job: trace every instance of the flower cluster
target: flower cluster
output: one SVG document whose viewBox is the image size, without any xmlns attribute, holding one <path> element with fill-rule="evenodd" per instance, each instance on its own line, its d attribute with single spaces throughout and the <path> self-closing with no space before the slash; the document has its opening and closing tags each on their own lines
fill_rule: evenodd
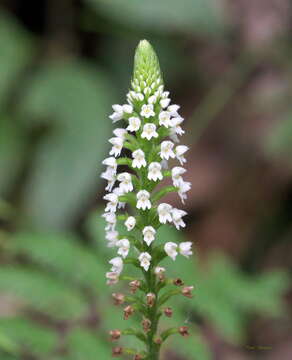
<svg viewBox="0 0 292 360">
<path fill-rule="evenodd" d="M 127 104 L 121 105 L 113 105 L 113 112 L 109 118 L 115 123 L 122 120 L 126 123 L 125 127 L 116 128 L 113 132 L 113 137 L 108 140 L 112 146 L 108 157 L 103 162 L 106 168 L 101 177 L 107 181 L 106 189 L 107 193 L 103 198 L 107 201 L 104 216 L 106 223 L 106 238 L 109 247 L 116 248 L 117 256 L 110 260 L 111 270 L 106 273 L 107 283 L 111 285 L 116 284 L 120 279 L 125 263 L 131 263 L 141 268 L 145 278 L 144 289 L 147 293 L 146 302 L 149 306 L 150 299 L 154 303 L 158 292 L 153 286 L 153 282 L 164 281 L 164 268 L 158 266 L 158 262 L 168 255 L 174 261 L 178 254 L 188 257 L 192 255 L 191 242 L 183 242 L 179 244 L 172 242 L 167 242 L 162 246 L 155 246 L 157 231 L 161 225 L 168 223 L 179 229 L 186 226 L 183 218 L 187 213 L 183 210 L 175 208 L 164 202 L 160 202 L 161 198 L 170 192 L 177 192 L 183 204 L 187 196 L 187 192 L 191 189 L 191 184 L 183 179 L 186 170 L 183 166 L 186 162 L 185 154 L 188 150 L 187 146 L 179 144 L 179 137 L 185 133 L 181 126 L 184 120 L 179 113 L 179 105 L 171 104 L 169 92 L 165 91 L 158 61 L 155 53 L 148 41 L 142 40 L 136 50 L 132 88 L 127 95 Z M 167 177 L 173 185 L 166 186 L 157 191 L 156 186 Z M 117 221 L 123 221 L 125 233 L 120 235 L 116 228 Z M 179 162 L 171 170 L 169 162 L 175 160 Z M 154 331 L 149 330 L 153 321 L 149 319 L 148 329 L 152 334 L 152 342 Z M 129 317 L 132 308 L 126 312 L 125 318 Z M 140 287 L 141 280 L 132 280 L 140 282 L 136 289 Z M 152 344 L 148 344 L 150 354 Z M 118 173 L 118 167 L 123 169 Z"/>
</svg>

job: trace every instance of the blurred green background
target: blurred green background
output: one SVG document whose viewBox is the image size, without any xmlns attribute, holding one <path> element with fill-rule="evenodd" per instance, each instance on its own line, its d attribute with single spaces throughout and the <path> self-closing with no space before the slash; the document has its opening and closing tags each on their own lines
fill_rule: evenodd
<svg viewBox="0 0 292 360">
<path fill-rule="evenodd" d="M 160 239 L 182 239 L 194 242 L 195 252 L 192 260 L 179 259 L 175 266 L 169 261 L 165 261 L 168 272 L 182 277 L 186 283 L 195 285 L 195 299 L 173 299 L 174 318 L 162 320 L 162 326 L 189 325 L 193 335 L 187 339 L 172 337 L 164 348 L 163 360 L 244 360 L 249 359 L 288 360 L 292 359 L 291 285 L 292 237 L 292 111 L 291 107 L 292 73 L 291 61 L 292 7 L 289 0 L 75 0 L 3 0 L 0 10 L 0 360 L 109 360 L 112 345 L 107 334 L 109 329 L 130 326 L 122 320 L 121 309 L 112 306 L 110 298 L 111 289 L 105 286 L 104 274 L 108 268 L 107 260 L 114 255 L 112 250 L 105 247 L 102 213 L 104 183 L 100 180 L 101 162 L 108 152 L 112 125 L 108 117 L 113 103 L 123 103 L 129 87 L 135 47 L 140 39 L 146 38 L 152 43 L 159 55 L 166 85 L 174 102 L 181 105 L 186 129 L 185 143 L 190 146 L 187 179 L 193 183 L 186 206 L 188 226 L 184 233 L 169 229 L 160 230 Z M 169 196 L 168 201 L 181 209 L 177 196 Z M 130 337 L 120 342 L 137 346 Z M 136 317 L 129 322 L 139 324 Z"/>
</svg>

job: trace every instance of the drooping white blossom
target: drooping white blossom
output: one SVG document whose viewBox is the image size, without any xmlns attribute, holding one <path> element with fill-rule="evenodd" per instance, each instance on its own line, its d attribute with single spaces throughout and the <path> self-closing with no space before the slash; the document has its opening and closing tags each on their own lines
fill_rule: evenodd
<svg viewBox="0 0 292 360">
<path fill-rule="evenodd" d="M 157 138 L 159 136 L 157 132 L 156 131 L 156 125 L 152 123 L 146 123 L 143 127 L 143 131 L 141 135 L 142 138 L 147 138 L 145 139 L 150 140 L 152 137 Z"/>
<path fill-rule="evenodd" d="M 171 100 L 168 98 L 163 98 L 160 100 L 160 104 L 163 109 L 167 108 Z"/>
<path fill-rule="evenodd" d="M 185 227 L 185 223 L 184 222 L 182 219 L 183 216 L 187 215 L 187 212 L 184 212 L 186 211 L 174 208 L 171 210 L 172 220 L 175 226 L 179 231 L 180 227 Z"/>
<path fill-rule="evenodd" d="M 107 230 L 105 237 L 108 242 L 107 245 L 109 247 L 115 247 L 118 240 L 119 233 L 115 230 L 109 230 L 108 232 Z"/>
<path fill-rule="evenodd" d="M 140 169 L 141 167 L 145 167 L 146 165 L 145 155 L 144 152 L 140 149 L 136 150 L 132 153 L 133 160 L 132 163 L 132 167 Z"/>
<path fill-rule="evenodd" d="M 117 121 L 121 120 L 123 117 L 123 106 L 122 106 L 118 104 L 114 104 L 113 106 L 112 104 L 113 111 L 114 109 L 113 115 L 112 113 L 109 117 L 113 122 L 114 124 Z"/>
<path fill-rule="evenodd" d="M 186 194 L 191 188 L 191 182 L 181 181 L 178 186 L 178 194 L 181 199 L 181 200 L 184 205 L 184 200 L 187 199 L 187 195 Z"/>
<path fill-rule="evenodd" d="M 129 104 L 125 104 L 124 103 L 123 108 L 124 113 L 131 114 L 133 111 L 133 106 Z"/>
<path fill-rule="evenodd" d="M 159 118 L 159 123 L 161 126 L 165 126 L 167 128 L 171 126 L 170 113 L 166 111 L 162 111 L 161 113 L 160 111 Z"/>
<path fill-rule="evenodd" d="M 122 138 L 118 137 L 114 137 L 110 139 L 109 138 L 109 142 L 113 145 L 111 150 L 110 151 L 109 155 L 114 155 L 115 157 L 119 156 L 122 150 L 123 146 L 123 144 L 124 140 Z"/>
<path fill-rule="evenodd" d="M 107 171 L 112 173 L 115 174 L 116 174 L 117 168 L 117 163 L 115 157 L 109 157 L 105 159 L 102 162 L 102 164 L 107 166 Z"/>
<path fill-rule="evenodd" d="M 125 194 L 125 193 L 121 187 L 120 186 L 115 188 L 111 191 L 119 197 Z M 125 202 L 121 202 L 119 199 L 118 204 L 117 208 L 119 208 L 117 209 L 123 208 L 127 205 L 126 204 Z"/>
<path fill-rule="evenodd" d="M 113 134 L 117 137 L 122 139 L 125 140 L 125 135 L 126 137 L 127 131 L 123 128 L 116 128 L 115 130 L 114 128 Z"/>
<path fill-rule="evenodd" d="M 114 212 L 107 212 L 103 214 L 102 217 L 104 217 L 107 224 L 105 228 L 106 231 L 113 230 L 115 229 L 116 223 L 117 222 L 116 215 Z"/>
<path fill-rule="evenodd" d="M 175 260 L 176 257 L 178 253 L 177 250 L 178 245 L 176 243 L 172 242 L 167 242 L 164 247 L 164 249 L 167 255 L 173 259 L 171 260 Z"/>
<path fill-rule="evenodd" d="M 155 239 L 156 230 L 151 226 L 148 226 L 144 227 L 142 232 L 144 237 L 143 239 L 146 243 L 149 246 Z"/>
<path fill-rule="evenodd" d="M 116 180 L 116 176 L 115 173 L 110 170 L 107 169 L 106 171 L 101 174 L 101 178 L 102 178 L 108 181 L 108 183 L 105 189 L 107 191 L 112 191 L 112 189 L 114 185 Z"/>
<path fill-rule="evenodd" d="M 150 194 L 148 191 L 144 190 L 140 190 L 137 194 L 137 202 L 136 207 L 139 209 L 145 210 L 147 209 L 151 209 L 151 203 L 149 199 L 150 199 Z"/>
<path fill-rule="evenodd" d="M 141 113 L 140 111 L 141 116 L 145 117 L 146 118 L 152 117 L 155 116 L 155 113 L 153 109 L 154 109 L 153 104 L 144 104 L 143 106 L 142 104 Z M 145 91 L 144 92 L 146 95 Z"/>
<path fill-rule="evenodd" d="M 178 145 L 175 149 L 175 155 L 176 157 L 179 161 L 182 166 L 186 161 L 185 157 L 184 156 L 184 155 L 189 148 L 187 146 L 183 145 Z"/>
<path fill-rule="evenodd" d="M 165 222 L 172 222 L 172 216 L 171 212 L 172 210 L 172 206 L 166 203 L 162 203 L 158 205 L 157 210 L 159 217 L 159 219 L 160 223 L 165 224 L 167 223 Z"/>
<path fill-rule="evenodd" d="M 120 257 L 116 257 L 112 259 L 108 262 L 112 265 L 111 270 L 113 272 L 115 272 L 119 274 L 122 272 L 123 268 L 123 259 Z"/>
<path fill-rule="evenodd" d="M 179 116 L 178 111 L 180 107 L 179 105 L 175 104 L 168 106 L 167 110 L 170 114 L 170 115 L 174 117 Z"/>
<path fill-rule="evenodd" d="M 130 117 L 129 120 L 129 125 L 127 126 L 127 130 L 128 130 L 132 132 L 138 131 L 140 128 L 141 124 L 141 120 L 137 117 Z"/>
<path fill-rule="evenodd" d="M 170 141 L 164 141 L 161 143 L 161 147 L 160 156 L 161 158 L 167 160 L 170 158 L 175 158 L 175 155 L 173 151 L 174 143 Z"/>
<path fill-rule="evenodd" d="M 153 162 L 149 164 L 148 169 L 148 174 L 147 176 L 149 180 L 157 181 L 158 180 L 162 180 L 163 178 L 162 172 L 161 171 L 161 167 L 160 163 L 156 162 Z"/>
<path fill-rule="evenodd" d="M 180 254 L 188 258 L 193 254 L 192 249 L 191 251 L 192 246 L 192 242 L 181 242 L 179 245 L 179 250 Z"/>
<path fill-rule="evenodd" d="M 118 250 L 118 255 L 123 256 L 121 257 L 126 258 L 129 252 L 130 248 L 130 243 L 128 239 L 124 238 L 118 241 L 116 245 L 119 249 Z"/>
<path fill-rule="evenodd" d="M 144 268 L 145 271 L 149 271 L 148 270 L 150 266 L 150 263 L 152 258 L 150 254 L 146 252 L 142 252 L 139 256 L 140 266 Z"/>
<path fill-rule="evenodd" d="M 134 228 L 136 224 L 136 220 L 135 217 L 131 216 L 129 216 L 125 222 L 125 225 L 128 231 L 130 231 Z"/>
<path fill-rule="evenodd" d="M 128 172 L 124 172 L 119 174 L 118 173 L 117 180 L 120 181 L 120 189 L 125 193 L 131 192 L 133 189 L 132 179 L 131 174 L 127 173 Z"/>
<path fill-rule="evenodd" d="M 172 179 L 173 183 L 174 186 L 179 187 L 180 183 L 184 181 L 183 180 L 182 176 L 186 171 L 187 170 L 182 167 L 177 167 L 179 166 L 175 167 L 171 170 Z"/>
<path fill-rule="evenodd" d="M 108 201 L 107 206 L 106 204 L 105 212 L 116 212 L 117 207 L 118 203 L 118 197 L 117 195 L 113 193 L 108 193 L 110 194 L 106 194 L 103 198 L 107 201 Z"/>
</svg>

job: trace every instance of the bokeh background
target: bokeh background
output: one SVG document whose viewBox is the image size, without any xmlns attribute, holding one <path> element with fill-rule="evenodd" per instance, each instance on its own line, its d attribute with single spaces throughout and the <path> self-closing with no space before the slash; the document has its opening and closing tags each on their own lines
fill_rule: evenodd
<svg viewBox="0 0 292 360">
<path fill-rule="evenodd" d="M 162 321 L 162 327 L 178 324 L 191 326 L 192 334 L 188 339 L 172 337 L 164 348 L 163 360 L 244 360 L 249 359 L 292 360 L 291 290 L 292 234 L 292 113 L 291 109 L 292 75 L 291 59 L 292 9 L 290 0 L 38 0 L 3 0 L 0 8 L 0 360 L 109 360 L 111 346 L 107 333 L 108 329 L 129 327 L 122 319 L 121 309 L 111 306 L 110 290 L 105 285 L 104 274 L 108 268 L 107 259 L 114 254 L 105 245 L 101 215 L 104 183 L 100 180 L 101 162 L 108 152 L 112 124 L 108 118 L 112 103 L 124 103 L 132 71 L 134 49 L 140 39 L 146 38 L 152 43 L 159 55 L 166 85 L 171 92 L 173 101 L 181 105 L 186 131 L 184 142 L 189 146 L 187 179 L 193 183 L 186 206 L 188 226 L 184 233 L 169 229 L 160 233 L 161 238 L 194 241 L 195 253 L 191 261 L 180 259 L 175 263 L 166 263 L 169 273 L 180 275 L 189 284 L 195 284 L 195 299 L 174 299 L 174 318 Z M 171 196 L 167 201 L 181 208 L 177 196 Z M 127 338 L 121 342 L 137 346 L 133 339 Z M 133 316 L 132 325 L 139 321 Z"/>
</svg>

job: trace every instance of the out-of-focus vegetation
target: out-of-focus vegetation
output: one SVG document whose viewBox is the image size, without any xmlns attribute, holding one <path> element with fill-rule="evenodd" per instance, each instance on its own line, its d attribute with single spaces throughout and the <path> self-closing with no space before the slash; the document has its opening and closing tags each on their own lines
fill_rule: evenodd
<svg viewBox="0 0 292 360">
<path fill-rule="evenodd" d="M 164 350 L 163 358 L 174 359 L 233 359 L 248 359 L 266 356 L 270 360 L 291 358 L 291 293 L 289 268 L 291 264 L 292 170 L 290 158 L 292 130 L 291 107 L 291 6 L 288 0 L 264 0 L 224 2 L 220 0 L 147 0 L 86 0 L 75 2 L 43 0 L 35 4 L 11 0 L 0 6 L 0 175 L 0 360 L 84 360 L 109 359 L 111 346 L 107 334 L 108 329 L 129 327 L 139 319 L 123 320 L 121 309 L 113 306 L 110 300 L 112 289 L 105 285 L 104 273 L 108 270 L 107 260 L 114 255 L 112 250 L 105 247 L 103 224 L 100 211 L 104 184 L 100 181 L 101 163 L 109 149 L 107 141 L 113 128 L 110 120 L 111 104 L 123 102 L 130 81 L 134 48 L 141 37 L 150 40 L 159 54 L 167 88 L 171 90 L 173 101 L 180 104 L 186 119 L 186 140 L 191 148 L 187 176 L 193 186 L 186 208 L 189 213 L 186 232 L 160 230 L 160 240 L 181 237 L 194 241 L 196 250 L 193 260 L 164 261 L 168 273 L 179 274 L 187 284 L 196 284 L 193 302 L 179 297 L 172 300 L 175 316 L 162 322 L 163 327 L 188 324 L 193 331 L 189 339 L 172 338 Z M 135 340 L 128 336 L 121 342 L 136 347 Z M 168 201 L 181 207 L 176 198 L 170 196 Z"/>
</svg>

